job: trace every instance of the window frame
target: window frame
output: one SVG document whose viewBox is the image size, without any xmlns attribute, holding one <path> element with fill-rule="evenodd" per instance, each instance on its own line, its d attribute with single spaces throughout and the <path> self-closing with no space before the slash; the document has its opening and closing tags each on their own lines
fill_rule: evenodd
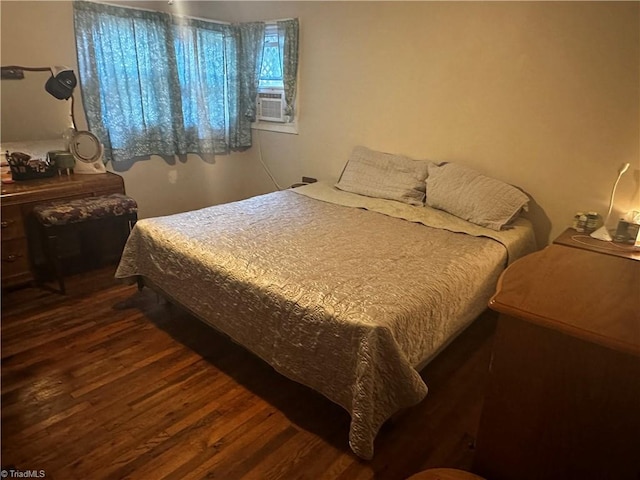
<svg viewBox="0 0 640 480">
<path fill-rule="evenodd" d="M 294 134 L 298 134 L 299 102 L 299 83 L 297 79 L 296 86 L 295 106 L 293 118 L 288 122 L 281 122 L 257 119 L 252 123 L 251 128 L 257 130 L 262 130 L 280 133 Z M 258 93 L 271 93 L 275 91 L 282 93 L 284 98 L 284 79 L 280 79 L 282 80 L 281 86 L 265 85 L 260 85 L 260 80 L 258 84 Z M 278 36 L 277 21 L 265 21 L 265 45 L 267 36 Z M 280 52 L 280 60 L 282 63 L 282 52 Z M 256 112 L 258 99 L 256 96 Z M 299 68 L 296 76 L 299 76 Z M 281 72 L 283 67 L 281 64 Z M 279 43 L 277 48 L 280 48 Z"/>
<path fill-rule="evenodd" d="M 284 81 L 282 77 L 283 72 L 282 71 L 283 67 L 282 62 L 282 54 L 280 51 L 280 46 L 278 40 L 278 36 L 277 23 L 273 22 L 265 22 L 265 26 L 263 50 L 263 56 L 264 54 L 264 50 L 267 46 L 272 48 L 274 47 L 278 49 L 278 54 L 280 61 L 280 66 L 281 76 L 278 84 L 276 85 L 265 84 L 261 85 L 262 79 L 259 77 L 258 89 L 262 91 L 269 90 L 279 90 L 284 91 Z M 267 37 L 275 37 L 276 39 L 274 46 L 274 42 L 267 42 Z M 263 57 L 262 63 L 264 63 L 264 55 Z M 273 80 L 263 80 L 269 82 Z"/>
</svg>

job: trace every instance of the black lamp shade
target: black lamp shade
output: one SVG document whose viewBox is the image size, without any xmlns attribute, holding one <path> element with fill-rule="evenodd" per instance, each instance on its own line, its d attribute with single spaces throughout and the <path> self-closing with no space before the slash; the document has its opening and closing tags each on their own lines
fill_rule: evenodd
<svg viewBox="0 0 640 480">
<path fill-rule="evenodd" d="M 72 69 L 63 70 L 52 76 L 48 79 L 45 85 L 45 90 L 57 99 L 65 100 L 71 97 L 73 90 L 77 84 L 77 80 Z"/>
</svg>

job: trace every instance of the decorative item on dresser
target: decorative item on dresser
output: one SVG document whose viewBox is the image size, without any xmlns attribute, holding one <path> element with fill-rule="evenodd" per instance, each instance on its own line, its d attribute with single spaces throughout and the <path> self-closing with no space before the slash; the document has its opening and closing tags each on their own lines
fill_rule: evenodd
<svg viewBox="0 0 640 480">
<path fill-rule="evenodd" d="M 42 247 L 36 226 L 31 215 L 34 206 L 46 202 L 57 200 L 65 200 L 117 193 L 125 193 L 123 178 L 110 172 L 102 175 L 84 175 L 58 176 L 2 185 L 1 203 L 2 229 L 2 263 L 1 276 L 3 288 L 27 283 L 35 279 L 36 274 L 35 265 L 42 261 Z"/>
<path fill-rule="evenodd" d="M 567 239 L 561 236 L 557 244 L 518 260 L 503 272 L 490 307 L 500 313 L 494 346 L 489 385 L 479 427 L 473 471 L 492 480 L 577 479 L 598 479 L 637 480 L 640 470 L 640 335 L 640 262 L 617 255 L 609 255 L 581 246 L 575 249 L 565 245 Z"/>
</svg>

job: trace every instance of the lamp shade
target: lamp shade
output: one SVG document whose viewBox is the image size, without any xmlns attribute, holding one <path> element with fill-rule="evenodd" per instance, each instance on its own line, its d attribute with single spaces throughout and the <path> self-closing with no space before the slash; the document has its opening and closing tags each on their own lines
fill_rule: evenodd
<svg viewBox="0 0 640 480">
<path fill-rule="evenodd" d="M 52 71 L 52 76 L 47 81 L 45 85 L 45 90 L 57 99 L 65 100 L 70 98 L 77 84 L 77 80 L 72 69 L 64 69 L 58 70 L 56 69 Z"/>
</svg>

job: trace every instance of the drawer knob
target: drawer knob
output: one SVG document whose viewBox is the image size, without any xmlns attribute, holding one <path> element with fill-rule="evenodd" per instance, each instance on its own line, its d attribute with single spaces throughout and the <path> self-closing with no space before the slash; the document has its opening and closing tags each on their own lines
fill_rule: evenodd
<svg viewBox="0 0 640 480">
<path fill-rule="evenodd" d="M 13 224 L 13 221 L 11 220 L 6 220 L 1 222 L 0 221 L 1 228 L 5 228 L 9 227 L 12 222 Z"/>
<path fill-rule="evenodd" d="M 14 262 L 22 255 L 16 254 L 8 254 L 3 260 L 10 263 Z"/>
</svg>

